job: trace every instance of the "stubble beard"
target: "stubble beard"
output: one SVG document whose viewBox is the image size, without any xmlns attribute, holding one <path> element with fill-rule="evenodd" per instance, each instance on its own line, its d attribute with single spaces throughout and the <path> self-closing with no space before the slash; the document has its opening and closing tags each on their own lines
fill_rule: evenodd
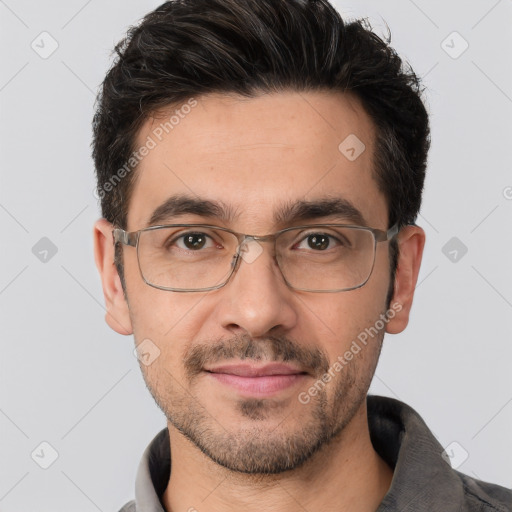
<svg viewBox="0 0 512 512">
<path fill-rule="evenodd" d="M 318 380 L 308 382 L 308 387 L 317 382 L 329 368 L 329 362 L 322 352 L 296 348 L 298 344 L 282 337 L 268 338 L 264 343 L 256 342 L 244 336 L 222 341 L 202 344 L 188 351 L 184 357 L 188 388 L 181 384 L 164 368 L 155 386 L 142 369 L 146 386 L 172 426 L 195 445 L 199 450 L 217 464 L 233 472 L 255 475 L 274 475 L 299 468 L 335 439 L 352 420 L 364 401 L 379 358 L 384 333 L 382 331 L 371 343 L 379 346 L 367 347 L 337 373 L 334 379 L 319 389 L 307 404 L 303 404 L 294 396 L 297 406 L 276 426 L 271 415 L 280 414 L 284 403 L 271 399 L 239 399 L 235 404 L 236 411 L 247 426 L 230 428 L 223 424 L 223 417 L 215 418 L 194 394 L 194 385 L 204 363 L 231 357 L 248 358 L 252 360 L 294 361 L 313 370 Z"/>
</svg>

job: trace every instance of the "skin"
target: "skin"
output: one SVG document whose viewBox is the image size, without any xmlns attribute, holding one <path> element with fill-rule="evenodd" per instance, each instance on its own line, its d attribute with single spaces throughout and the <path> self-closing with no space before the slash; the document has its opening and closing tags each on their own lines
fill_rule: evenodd
<svg viewBox="0 0 512 512">
<path fill-rule="evenodd" d="M 162 500 L 168 512 L 195 509 L 201 512 L 240 510 L 295 511 L 303 506 L 306 510 L 375 511 L 389 488 L 393 472 L 374 450 L 369 437 L 365 397 L 377 364 L 384 332 L 399 333 L 407 326 L 425 239 L 423 229 L 409 225 L 399 232 L 400 256 L 391 303 L 402 307 L 377 335 L 306 405 L 297 400 L 300 392 L 307 391 L 323 373 L 320 365 L 314 366 L 294 384 L 258 404 L 203 372 L 191 378 L 184 365 L 194 348 L 207 355 L 208 347 L 231 347 L 235 357 L 211 360 L 217 364 L 239 362 L 246 343 L 264 360 L 272 360 L 274 349 L 286 341 L 301 354 L 321 354 L 329 366 L 348 350 L 353 340 L 386 311 L 386 296 L 390 283 L 388 242 L 377 244 L 376 260 L 370 280 L 360 289 L 338 293 L 298 292 L 287 287 L 271 254 L 271 244 L 262 244 L 264 251 L 251 263 L 243 262 L 225 287 L 209 292 L 180 293 L 158 290 L 145 284 L 139 273 L 135 248 L 124 246 L 126 298 L 113 259 L 112 226 L 103 218 L 94 227 L 96 263 L 101 276 L 107 310 L 106 321 L 118 334 L 133 335 L 137 344 L 148 338 L 160 349 L 160 356 L 149 366 L 140 364 L 147 386 L 169 421 L 172 475 Z M 238 214 L 229 224 L 196 215 L 185 215 L 177 222 L 212 223 L 255 235 L 265 235 L 287 226 L 276 223 L 273 214 L 280 206 L 300 200 L 316 200 L 335 197 L 347 198 L 362 212 L 369 227 L 388 229 L 388 206 L 372 175 L 375 128 L 357 98 L 346 93 L 289 91 L 249 98 L 216 94 L 199 97 L 197 106 L 141 161 L 129 207 L 127 231 L 134 231 L 147 226 L 153 210 L 170 196 L 179 193 L 222 202 Z M 340 153 L 337 146 L 351 133 L 365 143 L 366 149 L 353 163 Z M 162 120 L 150 118 L 141 129 L 137 140 L 142 144 Z M 297 458 L 283 471 L 283 455 L 311 449 L 306 461 Z M 272 475 L 261 471 L 263 466 L 278 468 Z M 327 216 L 312 223 L 333 221 Z"/>
</svg>

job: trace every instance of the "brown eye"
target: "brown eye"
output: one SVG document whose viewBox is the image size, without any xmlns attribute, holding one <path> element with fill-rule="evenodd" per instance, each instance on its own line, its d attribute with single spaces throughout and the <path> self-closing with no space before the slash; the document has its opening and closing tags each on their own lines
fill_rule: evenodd
<svg viewBox="0 0 512 512">
<path fill-rule="evenodd" d="M 330 243 L 330 237 L 326 235 L 322 234 L 312 234 L 307 237 L 307 241 L 308 245 L 311 249 L 318 250 L 324 250 L 328 248 Z"/>
<path fill-rule="evenodd" d="M 204 249 L 212 248 L 215 244 L 213 239 L 205 233 L 201 232 L 189 232 L 184 234 L 179 235 L 170 242 L 169 247 L 175 246 L 179 249 L 198 252 Z"/>
<path fill-rule="evenodd" d="M 183 243 L 187 249 L 193 250 L 197 250 L 203 248 L 206 244 L 207 238 L 204 234 L 200 233 L 196 233 L 192 234 L 188 234 L 183 237 Z"/>
</svg>

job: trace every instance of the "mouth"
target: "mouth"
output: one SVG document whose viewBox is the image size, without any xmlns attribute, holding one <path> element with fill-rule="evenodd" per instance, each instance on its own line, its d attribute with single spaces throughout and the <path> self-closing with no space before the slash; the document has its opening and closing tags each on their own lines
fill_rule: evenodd
<svg viewBox="0 0 512 512">
<path fill-rule="evenodd" d="M 243 396 L 249 397 L 260 398 L 273 396 L 290 388 L 294 387 L 308 376 L 308 373 L 293 365 L 284 363 L 250 364 L 252 363 L 234 363 L 204 368 L 204 371 L 216 381 L 225 386 L 229 387 L 234 391 Z"/>
</svg>

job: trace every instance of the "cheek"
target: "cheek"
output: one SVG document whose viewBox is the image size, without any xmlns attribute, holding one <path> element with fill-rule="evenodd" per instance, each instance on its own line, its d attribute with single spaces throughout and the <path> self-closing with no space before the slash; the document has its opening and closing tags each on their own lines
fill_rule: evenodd
<svg viewBox="0 0 512 512">
<path fill-rule="evenodd" d="M 301 320 L 299 329 L 302 333 L 298 339 L 310 340 L 325 350 L 330 360 L 333 361 L 350 349 L 353 342 L 364 337 L 365 333 L 374 332 L 371 328 L 375 326 L 381 314 L 385 312 L 385 302 L 389 280 L 383 282 L 375 280 L 358 289 L 337 294 L 320 294 L 303 298 L 304 306 L 300 316 Z M 376 327 L 381 327 L 380 322 Z"/>
<path fill-rule="evenodd" d="M 145 286 L 151 290 L 140 290 L 132 296 L 137 298 L 131 306 L 130 311 L 132 322 L 134 339 L 137 350 L 140 366 L 145 382 L 154 397 L 159 397 L 165 402 L 166 393 L 172 389 L 176 390 L 186 386 L 182 364 L 185 341 L 194 335 L 191 325 L 196 323 L 190 318 L 193 314 L 193 308 L 185 308 L 179 300 L 171 300 L 169 292 L 161 291 Z"/>
<path fill-rule="evenodd" d="M 146 284 L 142 278 L 137 263 L 135 252 L 125 259 L 125 278 L 129 309 L 136 344 L 147 338 L 161 344 L 173 339 L 175 334 L 189 324 L 189 318 L 193 313 L 194 307 L 200 298 L 192 295 L 185 295 L 157 289 Z"/>
<path fill-rule="evenodd" d="M 132 323 L 135 345 L 143 351 L 147 348 L 158 357 L 149 365 L 145 365 L 141 358 L 141 366 L 146 378 L 152 383 L 152 387 L 158 387 L 158 381 L 163 382 L 171 377 L 165 372 L 171 372 L 173 377 L 181 381 L 183 372 L 182 366 L 183 356 L 186 346 L 193 340 L 198 339 L 202 327 L 205 323 L 208 313 L 204 306 L 205 293 L 177 293 L 157 289 L 146 284 L 141 277 L 136 261 L 128 261 L 125 267 L 126 284 L 130 318 Z"/>
<path fill-rule="evenodd" d="M 151 346 L 149 342 L 157 347 L 159 359 L 155 369 L 163 365 L 167 368 L 174 368 L 175 373 L 179 367 L 186 344 L 197 338 L 204 321 L 205 313 L 201 307 L 201 302 L 204 297 L 200 294 L 180 294 L 156 289 L 147 285 L 140 279 L 140 283 L 132 281 L 127 288 L 130 316 L 133 328 L 135 344 L 145 343 Z"/>
</svg>

